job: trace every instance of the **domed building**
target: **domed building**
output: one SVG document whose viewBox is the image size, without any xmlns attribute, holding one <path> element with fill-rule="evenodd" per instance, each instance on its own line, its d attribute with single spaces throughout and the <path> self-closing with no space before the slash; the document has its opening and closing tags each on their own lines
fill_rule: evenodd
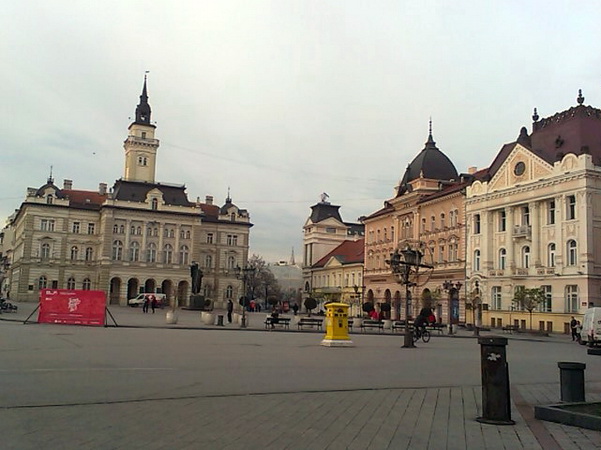
<svg viewBox="0 0 601 450">
<path fill-rule="evenodd" d="M 473 174 L 459 174 L 453 162 L 437 147 L 433 137 L 431 123 L 429 135 L 423 148 L 409 164 L 394 191 L 394 197 L 385 201 L 382 208 L 363 218 L 365 229 L 364 301 L 375 304 L 376 309 L 389 310 L 380 306 L 390 304 L 390 319 L 404 319 L 407 314 L 414 318 L 424 305 L 431 306 L 438 320 L 458 322 L 464 314 L 464 308 L 461 304 L 458 290 L 444 289 L 444 281 L 463 283 L 464 240 L 463 199 L 465 186 L 473 178 Z M 386 262 L 395 250 L 404 248 L 407 244 L 414 245 L 419 242 L 424 256 L 423 262 L 436 267 L 435 275 L 428 278 L 423 275 L 412 289 L 413 300 L 406 311 L 405 287 L 392 276 L 390 265 Z"/>
</svg>

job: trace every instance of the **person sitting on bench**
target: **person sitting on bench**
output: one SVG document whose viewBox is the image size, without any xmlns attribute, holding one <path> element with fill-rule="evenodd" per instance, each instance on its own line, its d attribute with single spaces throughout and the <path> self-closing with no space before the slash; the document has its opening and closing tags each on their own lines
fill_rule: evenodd
<svg viewBox="0 0 601 450">
<path fill-rule="evenodd" d="M 275 324 L 279 323 L 279 313 L 276 308 L 275 305 L 272 310 L 271 317 L 271 327 L 272 329 L 275 328 Z"/>
</svg>

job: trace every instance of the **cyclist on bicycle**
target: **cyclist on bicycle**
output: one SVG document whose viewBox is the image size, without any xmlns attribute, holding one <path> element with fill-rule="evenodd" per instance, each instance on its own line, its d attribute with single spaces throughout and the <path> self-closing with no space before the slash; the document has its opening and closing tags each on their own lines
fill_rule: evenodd
<svg viewBox="0 0 601 450">
<path fill-rule="evenodd" d="M 433 313 L 431 308 L 429 307 L 426 307 L 422 308 L 418 316 L 415 321 L 414 326 L 415 329 L 420 331 L 421 332 L 425 329 L 429 322 L 429 317 L 434 314 Z"/>
</svg>

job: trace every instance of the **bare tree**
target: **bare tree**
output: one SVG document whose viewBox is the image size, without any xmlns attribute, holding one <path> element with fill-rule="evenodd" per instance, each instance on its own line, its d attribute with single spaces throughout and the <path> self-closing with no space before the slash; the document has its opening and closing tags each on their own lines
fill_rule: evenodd
<svg viewBox="0 0 601 450">
<path fill-rule="evenodd" d="M 513 303 L 515 304 L 517 309 L 525 310 L 529 312 L 530 318 L 530 330 L 532 330 L 532 315 L 534 310 L 537 309 L 540 304 L 545 301 L 545 294 L 543 290 L 539 288 L 534 288 L 528 289 L 523 286 L 518 286 L 514 294 Z"/>
<path fill-rule="evenodd" d="M 281 297 L 281 290 L 278 282 L 275 278 L 272 272 L 268 269 L 268 265 L 261 256 L 254 254 L 248 259 L 247 266 L 255 269 L 251 277 L 248 281 L 248 288 L 250 295 L 253 299 L 258 296 L 264 296 L 265 300 L 266 304 L 268 297 L 274 297 L 278 299 Z"/>
</svg>

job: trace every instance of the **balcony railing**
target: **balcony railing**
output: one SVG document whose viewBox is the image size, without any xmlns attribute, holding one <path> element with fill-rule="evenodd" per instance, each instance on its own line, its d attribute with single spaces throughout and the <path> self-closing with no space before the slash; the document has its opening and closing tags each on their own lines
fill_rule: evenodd
<svg viewBox="0 0 601 450">
<path fill-rule="evenodd" d="M 529 238 L 531 235 L 531 226 L 529 225 L 515 225 L 513 229 L 513 236 L 516 237 L 525 237 Z"/>
</svg>

